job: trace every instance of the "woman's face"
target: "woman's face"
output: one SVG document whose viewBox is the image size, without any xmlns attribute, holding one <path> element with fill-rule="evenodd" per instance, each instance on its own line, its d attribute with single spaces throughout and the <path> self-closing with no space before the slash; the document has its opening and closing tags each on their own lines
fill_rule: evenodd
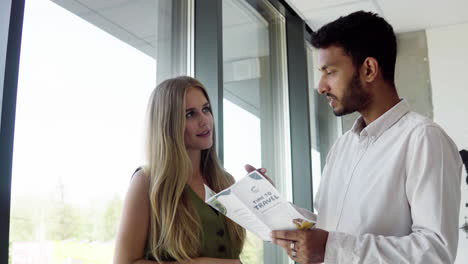
<svg viewBox="0 0 468 264">
<path fill-rule="evenodd" d="M 207 99 L 201 89 L 193 87 L 187 90 L 185 102 L 186 116 L 186 122 L 184 134 L 184 140 L 187 150 L 204 150 L 210 148 L 213 144 L 213 117 L 211 111 L 211 107 Z"/>
</svg>

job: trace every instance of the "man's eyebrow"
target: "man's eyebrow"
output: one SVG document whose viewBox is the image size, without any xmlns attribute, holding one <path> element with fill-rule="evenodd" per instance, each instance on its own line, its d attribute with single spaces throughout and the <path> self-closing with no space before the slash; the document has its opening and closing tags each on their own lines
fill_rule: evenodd
<svg viewBox="0 0 468 264">
<path fill-rule="evenodd" d="M 323 65 L 323 66 L 318 68 L 319 71 L 324 71 L 328 69 L 329 68 L 334 66 L 334 63 L 330 63 L 332 64 Z"/>
</svg>

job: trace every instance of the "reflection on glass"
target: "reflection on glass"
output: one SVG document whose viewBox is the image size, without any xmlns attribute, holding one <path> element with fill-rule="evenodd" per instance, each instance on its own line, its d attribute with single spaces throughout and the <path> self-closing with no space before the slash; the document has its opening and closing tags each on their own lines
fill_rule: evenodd
<svg viewBox="0 0 468 264">
<path fill-rule="evenodd" d="M 315 71 L 313 60 L 313 48 L 310 44 L 306 43 L 307 65 L 308 73 L 309 101 L 310 120 L 311 146 L 311 154 L 313 193 L 314 199 L 320 184 L 322 167 L 321 166 L 321 160 L 320 145 L 318 123 L 318 94 L 315 88 L 314 83 L 314 69 Z"/>
<path fill-rule="evenodd" d="M 267 167 L 269 175 L 275 180 L 277 187 L 286 199 L 291 199 L 289 124 L 285 46 L 285 19 L 266 1 L 259 1 L 254 9 L 247 1 L 236 0 L 225 0 L 223 4 L 223 52 L 224 84 L 224 162 L 226 169 L 237 178 L 245 176 L 244 164 L 249 163 L 257 167 Z M 241 257 L 243 263 L 251 264 L 268 263 L 288 263 L 281 251 L 276 252 L 271 245 L 265 244 L 254 235 L 248 234 L 248 240 Z"/>
<path fill-rule="evenodd" d="M 112 263 L 113 242 L 120 215 L 122 200 L 135 167 L 142 164 L 142 133 L 147 99 L 155 84 L 156 62 L 143 42 L 139 48 L 121 40 L 101 29 L 98 18 L 82 12 L 80 17 L 47 0 L 26 1 L 20 67 L 14 151 L 10 237 L 10 264 L 75 263 Z"/>
<path fill-rule="evenodd" d="M 317 90 L 321 75 L 317 65 L 314 64 L 317 60 L 317 51 L 307 42 L 307 57 L 308 73 L 309 87 L 310 117 L 311 143 L 312 147 L 311 151 L 313 182 L 313 188 L 314 198 L 320 183 L 321 173 L 325 164 L 326 158 L 329 150 L 335 141 L 342 133 L 342 117 L 336 117 L 329 106 L 325 95 L 318 94 L 316 90 Z"/>
<path fill-rule="evenodd" d="M 246 173 L 243 166 L 248 163 L 255 164 L 261 164 L 260 131 L 260 119 L 256 116 L 233 103 L 225 99 L 223 101 L 224 129 L 225 133 L 224 148 L 224 165 L 226 170 L 234 176 L 236 180 L 242 178 Z M 262 241 L 248 231 L 247 238 L 242 256 L 242 261 L 247 264 L 262 263 L 263 255 Z"/>
<path fill-rule="evenodd" d="M 235 178 L 237 180 L 243 177 L 246 173 L 243 166 L 247 163 L 256 164 L 261 164 L 260 127 L 260 119 L 256 116 L 247 111 L 228 100 L 224 98 L 223 106 L 225 125 L 224 124 L 225 135 L 231 138 L 242 139 L 242 141 L 234 140 L 225 140 L 224 145 L 225 152 L 224 156 L 225 160 L 224 165 L 227 171 L 232 174 Z"/>
</svg>

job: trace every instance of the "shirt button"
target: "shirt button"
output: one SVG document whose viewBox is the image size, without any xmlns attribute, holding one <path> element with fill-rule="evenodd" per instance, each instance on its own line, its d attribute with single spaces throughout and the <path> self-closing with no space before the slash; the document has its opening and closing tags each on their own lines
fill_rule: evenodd
<svg viewBox="0 0 468 264">
<path fill-rule="evenodd" d="M 220 245 L 222 246 L 219 246 L 218 251 L 221 252 L 225 252 L 226 251 L 226 247 L 224 245 Z"/>
<path fill-rule="evenodd" d="M 225 236 L 224 235 L 224 231 L 225 230 L 221 229 L 217 231 L 216 234 L 221 237 Z"/>
</svg>

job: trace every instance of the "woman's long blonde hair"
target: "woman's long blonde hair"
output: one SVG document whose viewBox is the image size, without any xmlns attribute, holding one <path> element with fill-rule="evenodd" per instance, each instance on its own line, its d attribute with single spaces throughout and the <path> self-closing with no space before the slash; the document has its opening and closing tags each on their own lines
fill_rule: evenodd
<svg viewBox="0 0 468 264">
<path fill-rule="evenodd" d="M 203 85 L 194 78 L 183 76 L 166 80 L 157 86 L 150 98 L 148 109 L 147 138 L 147 165 L 144 169 L 146 175 L 150 176 L 150 188 L 149 192 L 151 208 L 150 236 L 148 240 L 149 249 L 157 261 L 162 261 L 164 257 L 171 257 L 178 261 L 190 260 L 199 256 L 202 243 L 202 229 L 200 219 L 198 214 L 191 205 L 188 194 L 185 190 L 189 178 L 192 173 L 192 166 L 184 142 L 185 116 L 185 98 L 188 88 L 195 87 L 201 89 L 209 102 L 208 95 Z M 217 193 L 235 183 L 233 177 L 221 167 L 217 158 L 215 144 L 210 149 L 201 151 L 201 170 L 209 186 Z M 242 247 L 245 239 L 245 230 L 227 218 L 227 232 L 234 246 Z"/>
</svg>

